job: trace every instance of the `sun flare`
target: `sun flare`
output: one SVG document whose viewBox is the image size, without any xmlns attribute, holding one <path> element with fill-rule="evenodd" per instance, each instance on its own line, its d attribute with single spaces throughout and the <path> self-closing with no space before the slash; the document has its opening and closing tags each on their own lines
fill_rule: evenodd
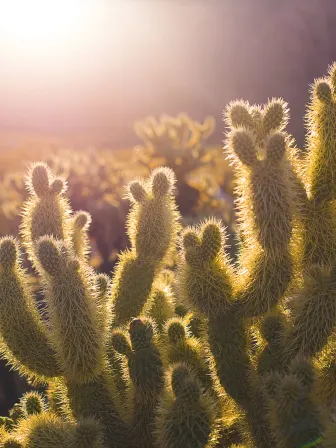
<svg viewBox="0 0 336 448">
<path fill-rule="evenodd" d="M 12 47 L 19 46 L 27 49 L 48 47 L 63 44 L 75 34 L 82 33 L 90 24 L 90 16 L 92 16 L 94 2 L 90 2 L 83 0 L 0 0 L 0 38 L 2 43 Z"/>
<path fill-rule="evenodd" d="M 76 121 L 85 120 L 93 111 L 95 123 L 100 124 L 109 110 L 109 117 L 125 105 L 125 84 L 130 95 L 136 80 L 152 72 L 150 67 L 157 44 L 154 38 L 157 32 L 157 26 L 152 8 L 152 2 L 137 0 L 0 0 L 0 122 L 13 123 L 15 128 L 38 119 L 39 126 L 68 126 L 68 114 L 75 114 Z M 114 99 L 112 108 L 109 101 L 112 95 Z M 142 98 L 146 98 L 147 93 L 143 92 Z M 122 86 L 116 90 L 115 85 Z"/>
</svg>

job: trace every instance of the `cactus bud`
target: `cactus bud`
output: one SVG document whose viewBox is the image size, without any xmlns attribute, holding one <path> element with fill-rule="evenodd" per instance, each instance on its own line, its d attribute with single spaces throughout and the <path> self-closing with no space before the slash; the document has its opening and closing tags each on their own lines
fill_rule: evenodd
<svg viewBox="0 0 336 448">
<path fill-rule="evenodd" d="M 276 132 L 269 137 L 266 144 L 267 156 L 267 160 L 274 162 L 278 162 L 281 161 L 285 153 L 286 149 L 286 139 L 287 135 L 285 133 L 281 132 Z"/>
<path fill-rule="evenodd" d="M 59 249 L 56 244 L 51 238 L 47 237 L 41 237 L 37 244 L 38 246 L 38 258 L 43 268 L 49 275 L 54 276 L 58 274 L 61 268 L 61 257 Z"/>
<path fill-rule="evenodd" d="M 155 170 L 153 175 L 152 182 L 152 189 L 154 197 L 160 198 L 165 196 L 170 192 L 172 185 L 172 183 L 170 178 L 172 177 L 171 173 L 165 169 L 160 168 L 162 169 L 159 170 Z"/>
<path fill-rule="evenodd" d="M 252 166 L 257 160 L 255 141 L 253 134 L 245 130 L 240 128 L 232 131 L 230 135 L 230 145 L 235 153 L 238 157 L 242 163 L 248 166 Z"/>
<path fill-rule="evenodd" d="M 22 398 L 22 406 L 28 416 L 29 415 L 40 414 L 45 408 L 45 403 L 42 396 L 37 392 L 33 391 L 31 392 L 27 392 Z"/>
<path fill-rule="evenodd" d="M 116 331 L 112 335 L 112 340 L 111 340 L 113 348 L 119 353 L 126 356 L 130 354 L 132 350 L 131 349 L 129 342 L 124 334 Z"/>
<path fill-rule="evenodd" d="M 211 261 L 217 256 L 220 251 L 222 247 L 222 230 L 219 223 L 213 222 L 207 222 L 203 229 L 202 242 L 202 258 L 206 261 Z"/>
<path fill-rule="evenodd" d="M 4 427 L 7 432 L 9 432 L 13 429 L 14 425 L 14 421 L 10 418 L 4 416 L 0 416 L 0 428 L 3 427 Z"/>
<path fill-rule="evenodd" d="M 79 229 L 84 229 L 88 228 L 88 227 L 91 222 L 91 218 L 90 214 L 84 211 L 79 211 L 75 214 L 74 219 L 74 225 Z"/>
<path fill-rule="evenodd" d="M 230 103 L 226 111 L 227 120 L 230 126 L 235 127 L 240 127 L 253 128 L 253 120 L 250 114 L 248 109 L 248 105 L 241 101 L 237 101 Z"/>
<path fill-rule="evenodd" d="M 288 113 L 286 109 L 287 104 L 281 99 L 274 99 L 271 101 L 269 101 L 265 108 L 263 120 L 263 124 L 264 132 L 267 134 L 272 131 L 274 131 L 283 128 L 287 124 L 288 118 Z"/>
<path fill-rule="evenodd" d="M 3 442 L 2 447 L 5 448 L 23 448 L 23 447 L 22 443 L 14 438 L 15 437 L 10 436 Z"/>
<path fill-rule="evenodd" d="M 33 167 L 30 177 L 31 179 L 31 185 L 33 189 L 37 196 L 41 197 L 46 195 L 49 191 L 49 170 L 46 164 L 38 164 L 34 166 Z"/>
<path fill-rule="evenodd" d="M 330 103 L 332 100 L 332 94 L 330 86 L 328 82 L 323 80 L 319 80 L 315 83 L 314 90 L 315 95 L 321 102 L 326 103 Z"/>
<path fill-rule="evenodd" d="M 171 376 L 171 383 L 173 391 L 176 396 L 178 396 L 183 389 L 183 384 L 190 376 L 190 371 L 188 367 L 184 364 L 177 364 L 173 369 Z"/>
<path fill-rule="evenodd" d="M 190 229 L 186 229 L 183 234 L 182 243 L 184 248 L 187 249 L 191 247 L 200 246 L 200 240 L 195 231 L 196 230 Z"/>
<path fill-rule="evenodd" d="M 141 183 L 137 181 L 131 181 L 129 185 L 129 192 L 134 201 L 141 203 L 142 202 L 146 200 L 147 194 L 145 189 Z"/>
<path fill-rule="evenodd" d="M 262 321 L 260 330 L 262 335 L 266 341 L 271 344 L 279 343 L 285 334 L 285 328 L 286 322 L 285 317 L 279 314 L 271 314 L 266 316 Z"/>
<path fill-rule="evenodd" d="M 8 237 L 0 239 L 0 265 L 6 269 L 11 269 L 15 266 L 17 259 L 17 255 L 18 249 L 17 244 L 13 238 L 9 238 Z"/>
<path fill-rule="evenodd" d="M 306 358 L 298 357 L 291 362 L 290 367 L 290 371 L 293 375 L 297 376 L 303 386 L 310 390 L 314 382 L 315 378 L 315 373 L 313 365 Z"/>
<path fill-rule="evenodd" d="M 196 403 L 200 400 L 201 392 L 200 387 L 196 380 L 190 377 L 188 378 L 187 378 L 181 383 L 181 387 L 178 391 L 178 397 L 183 400 L 189 405 L 192 403 Z"/>
<path fill-rule="evenodd" d="M 57 195 L 65 191 L 65 184 L 62 179 L 55 179 L 50 186 L 50 192 L 55 195 Z"/>
<path fill-rule="evenodd" d="M 133 349 L 136 350 L 149 346 L 147 345 L 152 341 L 153 335 L 153 328 L 150 322 L 145 320 L 137 319 L 133 319 L 130 324 L 129 328 L 129 332 L 132 344 Z"/>
<path fill-rule="evenodd" d="M 295 375 L 291 374 L 286 374 L 283 378 L 280 383 L 277 391 L 276 398 L 277 406 L 285 412 L 289 411 L 293 407 L 299 406 L 299 403 L 304 396 L 303 392 L 303 388 L 301 384 L 299 379 Z"/>
<path fill-rule="evenodd" d="M 167 327 L 167 333 L 169 340 L 172 344 L 175 344 L 182 340 L 184 340 L 186 336 L 186 331 L 182 321 L 177 318 L 176 318 L 169 321 L 168 320 Z"/>
<path fill-rule="evenodd" d="M 149 181 L 151 184 L 154 197 L 163 197 L 171 194 L 176 180 L 175 178 L 175 174 L 170 168 L 166 167 L 158 167 L 152 171 Z"/>
</svg>

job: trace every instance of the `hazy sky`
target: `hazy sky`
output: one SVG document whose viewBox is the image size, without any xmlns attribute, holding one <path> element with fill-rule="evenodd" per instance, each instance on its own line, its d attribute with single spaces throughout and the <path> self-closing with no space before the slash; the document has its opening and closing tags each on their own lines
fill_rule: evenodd
<svg viewBox="0 0 336 448">
<path fill-rule="evenodd" d="M 221 136 L 221 113 L 227 102 L 238 97 L 259 102 L 273 96 L 282 96 L 289 101 L 295 125 L 300 124 L 308 94 L 308 84 L 325 72 L 333 54 L 330 32 L 335 14 L 332 0 L 81 0 L 81 13 L 74 16 L 61 33 L 48 36 L 48 27 L 39 29 L 37 20 L 53 21 L 52 15 L 42 11 L 39 16 L 17 10 L 19 28 L 13 23 L 13 33 L 6 17 L 6 6 L 10 0 L 0 0 L 0 129 L 22 129 L 60 131 L 93 130 L 111 134 L 111 141 L 121 142 L 130 138 L 133 121 L 149 114 L 186 112 L 199 119 L 208 114 L 216 115 Z M 64 5 L 62 14 L 68 14 Z"/>
</svg>

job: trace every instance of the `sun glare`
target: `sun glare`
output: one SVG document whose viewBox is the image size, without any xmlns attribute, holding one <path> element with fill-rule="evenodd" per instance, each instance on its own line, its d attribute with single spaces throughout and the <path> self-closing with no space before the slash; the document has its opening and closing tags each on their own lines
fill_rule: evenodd
<svg viewBox="0 0 336 448">
<path fill-rule="evenodd" d="M 92 113 L 95 123 L 99 123 L 112 112 L 125 107 L 125 92 L 131 96 L 132 89 L 137 89 L 138 81 L 152 74 L 155 79 L 155 73 L 151 68 L 152 57 L 159 58 L 160 39 L 154 39 L 159 32 L 152 7 L 153 3 L 140 0 L 0 0 L 0 123 L 8 123 L 16 128 L 33 122 L 39 125 L 67 126 L 68 116 L 73 115 L 82 124 Z M 144 91 L 141 98 L 146 98 L 148 94 Z"/>
<path fill-rule="evenodd" d="M 12 44 L 27 45 L 51 45 L 57 42 L 63 41 L 72 33 L 87 25 L 89 17 L 89 4 L 82 0 L 0 0 L 0 34 L 1 40 Z"/>
</svg>

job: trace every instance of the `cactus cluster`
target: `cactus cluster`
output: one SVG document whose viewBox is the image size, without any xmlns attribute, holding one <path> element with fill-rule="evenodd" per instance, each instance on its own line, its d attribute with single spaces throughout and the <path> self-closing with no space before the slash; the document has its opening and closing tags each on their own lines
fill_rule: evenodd
<svg viewBox="0 0 336 448">
<path fill-rule="evenodd" d="M 164 159 L 168 166 L 173 168 L 178 180 L 185 170 L 191 171 L 203 163 L 203 159 L 208 151 L 204 144 L 214 131 L 215 127 L 215 120 L 210 116 L 205 118 L 203 124 L 195 121 L 185 114 L 180 114 L 176 117 L 172 117 L 165 115 L 160 117 L 158 122 L 155 117 L 149 116 L 145 120 L 136 122 L 134 127 L 137 134 L 144 142 L 144 146 L 135 148 L 139 158 L 142 163 L 153 163 L 152 159 L 156 157 Z"/>
<path fill-rule="evenodd" d="M 207 145 L 208 140 L 215 130 L 215 120 L 212 116 L 205 117 L 203 123 L 194 120 L 186 114 L 182 113 L 175 117 L 164 115 L 157 118 L 150 116 L 141 121 L 136 122 L 134 127 L 137 134 L 143 141 L 143 145 L 136 146 L 134 150 L 135 160 L 141 165 L 150 169 L 163 164 L 169 167 L 174 171 L 177 181 L 176 201 L 182 216 L 204 215 L 208 216 L 214 213 L 220 213 L 222 218 L 224 217 L 227 224 L 232 223 L 232 206 L 229 201 L 220 199 L 217 194 L 219 187 L 228 194 L 232 194 L 232 173 L 226 161 L 222 156 L 220 148 L 212 148 Z"/>
<path fill-rule="evenodd" d="M 144 169 L 133 164 L 129 166 L 125 161 L 108 151 L 87 149 L 79 151 L 59 148 L 51 150 L 46 150 L 39 159 L 45 161 L 55 174 L 67 178 L 68 184 L 67 192 L 74 210 L 86 210 L 92 215 L 92 223 L 89 230 L 89 235 L 94 245 L 94 250 L 92 254 L 91 263 L 102 272 L 110 272 L 115 264 L 118 252 L 126 247 L 128 242 L 124 229 L 128 208 L 127 202 L 123 197 L 125 183 L 129 182 L 136 174 L 144 174 Z M 20 223 L 20 211 L 23 201 L 27 199 L 27 191 L 25 187 L 24 176 L 22 171 L 6 173 L 0 181 L 0 235 L 16 234 Z"/>
<path fill-rule="evenodd" d="M 93 219 L 88 232 L 93 246 L 91 264 L 102 273 L 109 273 L 115 266 L 118 253 L 127 247 L 128 239 L 124 229 L 128 210 L 128 203 L 124 196 L 124 186 L 136 176 L 147 176 L 154 167 L 164 164 L 176 171 L 176 158 L 150 157 L 146 162 L 138 155 L 146 152 L 144 147 L 139 152 L 128 149 L 115 151 L 91 148 L 78 150 L 46 146 L 45 150 L 38 153 L 31 151 L 34 157 L 47 163 L 55 174 L 67 178 L 68 184 L 67 193 L 74 210 L 87 210 Z M 200 150 L 192 156 L 193 166 L 188 158 L 183 163 L 183 172 L 178 181 L 179 188 L 174 191 L 184 202 L 187 208 L 181 212 L 189 212 L 193 208 L 193 214 L 203 214 L 208 216 L 215 212 L 224 217 L 226 223 L 232 222 L 232 171 L 222 156 L 220 146 L 210 150 L 202 146 L 202 154 Z M 23 201 L 27 199 L 27 191 L 25 187 L 24 174 L 18 167 L 16 172 L 10 170 L 0 175 L 0 235 L 17 234 L 20 223 L 20 212 Z M 192 149 L 186 149 L 184 141 L 175 134 L 171 144 L 176 148 L 173 152 L 180 152 L 189 157 Z M 226 198 L 217 197 L 219 184 L 227 194 Z M 204 132 L 211 125 L 212 121 L 203 123 Z M 200 147 L 200 138 L 194 138 L 194 145 Z M 18 154 L 11 155 L 19 167 Z M 197 208 L 188 206 L 197 198 Z M 28 156 L 20 153 L 19 158 Z M 185 175 L 192 172 L 192 176 Z M 190 121 L 193 126 L 197 125 Z"/>
<path fill-rule="evenodd" d="M 336 163 L 336 65 L 332 65 L 327 78 L 314 82 L 308 113 L 307 155 L 299 159 L 293 138 L 286 132 L 288 106 L 282 99 L 271 99 L 263 108 L 240 101 L 231 103 L 224 113 L 228 127 L 226 151 L 235 168 L 240 252 L 237 262 L 233 263 L 227 253 L 227 233 L 219 220 L 211 219 L 182 231 L 173 192 L 175 180 L 173 171 L 168 168 L 155 168 L 147 180 L 139 179 L 129 183 L 128 194 L 131 204 L 127 228 L 132 247 L 120 255 L 114 278 L 95 273 L 88 263 L 89 247 L 87 238 L 90 216 L 85 212 L 73 213 L 65 196 L 66 181 L 54 176 L 46 164 L 34 164 L 29 173 L 27 183 L 30 194 L 22 214 L 21 245 L 10 236 L 0 240 L 0 346 L 2 355 L 11 365 L 43 391 L 27 393 L 0 422 L 0 447 L 45 448 L 77 447 L 112 448 L 267 448 L 336 447 L 335 407 L 336 403 L 336 347 L 335 343 L 336 299 L 336 182 L 333 175 Z M 42 311 L 38 309 L 21 260 L 24 248 L 41 281 L 44 299 Z M 177 246 L 181 257 L 175 273 L 165 271 L 167 260 Z"/>
</svg>

